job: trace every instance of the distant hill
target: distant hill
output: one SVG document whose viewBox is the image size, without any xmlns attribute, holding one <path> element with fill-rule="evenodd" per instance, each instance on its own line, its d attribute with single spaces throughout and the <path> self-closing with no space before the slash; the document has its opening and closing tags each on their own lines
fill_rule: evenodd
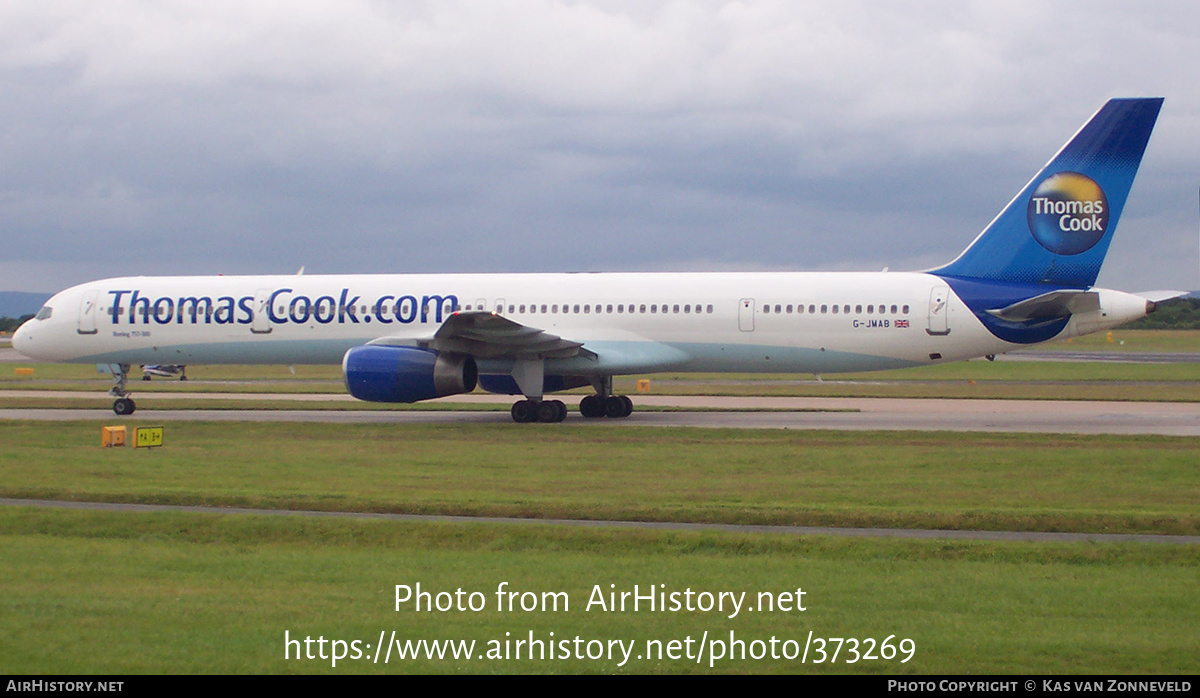
<svg viewBox="0 0 1200 698">
<path fill-rule="evenodd" d="M 45 293 L 9 292 L 0 291 L 0 317 L 18 318 L 24 315 L 35 314 L 52 295 Z"/>
</svg>

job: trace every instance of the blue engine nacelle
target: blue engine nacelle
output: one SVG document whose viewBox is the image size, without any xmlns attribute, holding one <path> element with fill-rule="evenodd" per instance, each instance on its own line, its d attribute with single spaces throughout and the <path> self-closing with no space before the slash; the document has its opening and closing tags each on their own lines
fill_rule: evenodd
<svg viewBox="0 0 1200 698">
<path fill-rule="evenodd" d="M 470 392 L 476 387 L 478 376 L 477 367 L 473 358 L 463 355 L 440 353 L 413 347 L 404 347 L 365 345 L 350 349 L 343 357 L 344 380 L 349 393 L 360 400 L 378 402 L 405 403 Z"/>
</svg>

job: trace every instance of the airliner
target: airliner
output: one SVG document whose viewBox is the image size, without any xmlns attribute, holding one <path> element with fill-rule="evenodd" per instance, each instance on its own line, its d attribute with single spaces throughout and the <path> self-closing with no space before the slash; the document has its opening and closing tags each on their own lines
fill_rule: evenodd
<svg viewBox="0 0 1200 698">
<path fill-rule="evenodd" d="M 1162 98 L 1111 99 L 1067 142 L 955 260 L 924 272 L 614 273 L 229 276 L 123 277 L 82 284 L 58 293 L 14 334 L 13 347 L 30 358 L 53 362 L 96 363 L 113 374 L 113 411 L 121 416 L 135 411 L 126 383 L 132 365 L 257 364 L 341 364 L 348 393 L 365 401 L 407 403 L 482 390 L 522 397 L 510 409 L 515 422 L 562 422 L 568 413 L 565 403 L 545 395 L 588 385 L 595 390 L 578 403 L 583 418 L 625 418 L 634 410 L 630 397 L 613 393 L 613 376 L 659 372 L 755 372 L 824 374 L 913 367 L 994 355 L 1044 342 L 1110 329 L 1148 314 L 1173 292 L 1137 294 L 1093 287 L 1162 104 Z"/>
</svg>

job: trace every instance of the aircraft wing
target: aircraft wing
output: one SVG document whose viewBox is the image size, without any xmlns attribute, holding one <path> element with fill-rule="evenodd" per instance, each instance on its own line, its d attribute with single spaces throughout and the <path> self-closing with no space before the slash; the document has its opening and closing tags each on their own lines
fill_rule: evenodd
<svg viewBox="0 0 1200 698">
<path fill-rule="evenodd" d="M 479 358 L 567 358 L 578 356 L 594 358 L 596 354 L 583 348 L 583 343 L 565 339 L 540 329 L 521 324 L 495 313 L 484 311 L 467 311 L 454 313 L 444 321 L 432 337 L 420 338 L 383 337 L 369 342 L 370 345 L 417 346 L 435 351 L 463 354 Z"/>
</svg>

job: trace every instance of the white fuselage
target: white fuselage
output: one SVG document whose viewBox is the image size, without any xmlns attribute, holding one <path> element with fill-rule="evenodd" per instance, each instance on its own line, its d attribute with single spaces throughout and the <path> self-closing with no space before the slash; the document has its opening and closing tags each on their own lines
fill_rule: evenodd
<svg viewBox="0 0 1200 698">
<path fill-rule="evenodd" d="M 546 359 L 546 374 L 613 375 L 658 371 L 796 372 L 819 373 L 887 369 L 964 359 L 1003 352 L 1021 346 L 995 338 L 940 277 L 924 273 L 828 273 L 624 273 L 127 277 L 94 282 L 67 289 L 48 300 L 49 316 L 27 322 L 14 336 L 14 346 L 25 355 L 45 361 L 127 364 L 337 364 L 349 349 L 383 337 L 418 340 L 431 337 L 452 310 L 496 312 L 513 321 L 582 344 L 588 355 Z M 1145 300 L 1129 294 L 1099 290 L 1101 310 L 1072 318 L 1058 338 L 1110 328 L 1146 314 Z M 480 360 L 480 373 L 508 373 L 512 361 Z"/>
</svg>

